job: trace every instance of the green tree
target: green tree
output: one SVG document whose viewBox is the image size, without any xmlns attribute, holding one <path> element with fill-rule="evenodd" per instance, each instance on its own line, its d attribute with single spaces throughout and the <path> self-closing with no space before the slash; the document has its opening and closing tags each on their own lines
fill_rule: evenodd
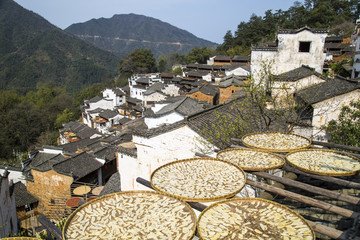
<svg viewBox="0 0 360 240">
<path fill-rule="evenodd" d="M 359 147 L 360 145 L 360 100 L 350 102 L 349 106 L 343 106 L 337 121 L 333 120 L 329 122 L 328 126 L 326 128 L 327 133 L 330 137 L 331 141 L 332 142 L 340 144 L 354 146 Z"/>
<path fill-rule="evenodd" d="M 182 67 L 177 67 L 173 69 L 169 72 L 171 73 L 182 76 L 183 72 L 181 68 Z"/>
<path fill-rule="evenodd" d="M 200 48 L 196 47 L 190 51 L 186 57 L 186 62 L 189 63 L 193 63 L 206 64 L 207 60 L 211 57 L 215 55 L 215 51 L 213 48 L 209 47 L 204 47 Z"/>
<path fill-rule="evenodd" d="M 158 58 L 158 68 L 159 72 L 165 72 L 169 70 L 169 68 L 167 62 L 167 58 L 166 56 L 162 54 L 162 56 L 161 54 Z"/>
<path fill-rule="evenodd" d="M 58 114 L 54 125 L 55 125 L 55 128 L 58 129 L 62 128 L 62 124 L 65 123 L 75 120 L 74 117 L 74 113 L 70 111 L 70 110 L 66 108 L 62 113 Z"/>
<path fill-rule="evenodd" d="M 119 65 L 119 69 L 120 73 L 127 76 L 131 76 L 132 74 L 139 73 L 148 73 L 155 72 L 156 70 L 156 61 L 151 51 L 152 50 L 142 49 L 137 49 L 130 54 L 124 59 L 121 60 Z"/>
</svg>

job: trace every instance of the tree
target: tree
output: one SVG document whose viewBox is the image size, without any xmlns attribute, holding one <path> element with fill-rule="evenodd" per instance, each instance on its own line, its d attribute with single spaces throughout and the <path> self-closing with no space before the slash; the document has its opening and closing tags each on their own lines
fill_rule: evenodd
<svg viewBox="0 0 360 240">
<path fill-rule="evenodd" d="M 350 102 L 349 106 L 343 106 L 337 121 L 333 120 L 329 122 L 328 126 L 325 128 L 332 142 L 340 144 L 354 146 L 359 147 L 360 145 L 360 100 Z"/>
<path fill-rule="evenodd" d="M 57 117 L 55 123 L 55 128 L 58 129 L 62 128 L 62 124 L 65 123 L 69 122 L 73 120 L 74 120 L 74 115 L 73 113 L 69 111 L 70 110 L 66 108 L 61 114 L 57 114 Z"/>
<path fill-rule="evenodd" d="M 162 55 L 159 56 L 158 61 L 158 68 L 159 72 L 165 72 L 169 70 L 169 68 L 167 64 L 167 60 L 166 56 L 162 54 Z"/>
<path fill-rule="evenodd" d="M 144 49 L 137 49 L 130 54 L 124 59 L 121 60 L 119 65 L 119 69 L 120 73 L 129 76 L 136 73 L 150 73 L 156 71 L 156 61 L 151 51 L 152 50 Z"/>
<path fill-rule="evenodd" d="M 205 64 L 210 57 L 214 56 L 215 52 L 215 51 L 213 48 L 209 47 L 204 47 L 200 48 L 196 47 L 190 51 L 186 57 L 186 62 L 189 63 L 194 63 Z"/>
<path fill-rule="evenodd" d="M 182 71 L 181 67 L 177 67 L 173 69 L 169 72 L 171 73 L 182 76 L 183 75 L 183 71 Z"/>
</svg>

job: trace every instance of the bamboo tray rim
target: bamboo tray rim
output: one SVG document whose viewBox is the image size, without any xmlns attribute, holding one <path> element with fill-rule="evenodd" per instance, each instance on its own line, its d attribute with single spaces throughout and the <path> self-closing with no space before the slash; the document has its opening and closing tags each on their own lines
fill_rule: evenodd
<svg viewBox="0 0 360 240">
<path fill-rule="evenodd" d="M 297 134 L 292 133 L 280 132 L 253 132 L 255 133 L 251 133 L 244 135 L 241 139 L 242 143 L 246 146 L 250 148 L 258 149 L 272 152 L 276 152 L 280 153 L 289 152 L 295 151 L 303 149 L 306 149 L 310 147 L 312 143 L 311 139 L 305 137 Z M 254 135 L 259 135 L 261 134 L 279 134 L 290 135 L 294 136 L 307 140 L 309 143 L 303 147 L 287 149 L 280 149 L 268 148 L 260 147 L 249 144 L 244 141 L 245 138 Z"/>
<path fill-rule="evenodd" d="M 358 172 L 360 172 L 360 170 L 352 171 L 341 173 L 327 173 L 325 172 L 312 170 L 304 167 L 299 166 L 296 164 L 290 161 L 288 158 L 291 154 L 295 154 L 295 153 L 308 151 L 309 152 L 311 151 L 330 152 L 341 155 L 346 156 L 353 159 L 358 161 L 360 164 L 360 159 L 356 157 L 346 153 L 339 151 L 327 149 L 303 149 L 301 150 L 293 151 L 286 154 L 285 158 L 287 163 L 296 168 L 300 170 L 305 172 L 314 174 L 318 175 L 327 176 L 339 177 L 346 176 L 350 176 L 354 175 Z"/>
<path fill-rule="evenodd" d="M 156 169 L 151 173 L 150 180 L 151 186 L 158 192 L 164 194 L 169 195 L 173 197 L 178 198 L 184 201 L 193 202 L 210 202 L 224 199 L 232 197 L 242 190 L 246 183 L 246 175 L 242 168 L 230 162 L 215 158 L 205 157 L 201 157 L 197 158 L 191 158 L 179 160 L 174 161 L 163 165 Z M 185 196 L 176 195 L 162 190 L 157 187 L 156 186 L 153 182 L 153 177 L 157 171 L 161 170 L 163 168 L 176 164 L 183 162 L 190 162 L 193 161 L 216 161 L 231 165 L 241 172 L 242 176 L 243 174 L 244 181 L 236 191 L 223 195 L 215 197 L 199 198 L 183 197 Z"/>
<path fill-rule="evenodd" d="M 266 151 L 261 149 L 249 148 L 227 148 L 229 149 L 222 150 L 217 153 L 217 159 L 218 159 L 231 162 L 232 163 L 230 160 L 219 158 L 218 157 L 219 154 L 232 151 L 248 151 L 265 153 L 275 157 L 281 160 L 281 163 L 270 167 L 249 167 L 237 165 L 241 168 L 246 171 L 264 171 L 276 169 L 280 168 L 286 163 L 285 158 L 272 152 Z"/>
<path fill-rule="evenodd" d="M 256 201 L 265 202 L 269 204 L 272 204 L 276 206 L 284 209 L 290 213 L 295 215 L 300 218 L 301 221 L 310 229 L 313 239 L 314 240 L 317 238 L 313 229 L 307 221 L 301 215 L 297 213 L 293 210 L 288 207 L 273 201 L 268 200 L 259 198 L 230 198 L 232 199 L 228 199 L 216 202 L 210 205 L 201 212 L 199 216 L 196 224 L 197 226 L 197 231 L 199 235 L 199 238 L 203 240 L 207 240 L 201 234 L 199 223 L 200 223 L 201 219 L 206 212 L 211 209 L 221 204 L 225 204 L 229 202 L 234 202 L 232 203 L 239 202 L 247 202 Z"/>
<path fill-rule="evenodd" d="M 80 211 L 90 204 L 93 204 L 104 199 L 111 198 L 115 196 L 116 195 L 134 195 L 138 194 L 153 195 L 157 195 L 162 197 L 166 197 L 170 198 L 175 199 L 183 204 L 189 211 L 191 218 L 194 223 L 194 225 L 191 229 L 192 233 L 187 240 L 191 240 L 195 234 L 196 230 L 196 224 L 197 218 L 195 213 L 191 206 L 186 202 L 178 198 L 171 196 L 168 194 L 164 194 L 157 192 L 153 191 L 139 190 L 134 190 L 132 191 L 125 191 L 108 194 L 107 194 L 85 203 L 77 208 L 74 212 L 72 212 L 66 220 L 66 221 L 63 228 L 62 235 L 62 236 L 64 240 L 68 239 L 65 236 L 66 231 L 71 223 L 72 218 Z"/>
</svg>

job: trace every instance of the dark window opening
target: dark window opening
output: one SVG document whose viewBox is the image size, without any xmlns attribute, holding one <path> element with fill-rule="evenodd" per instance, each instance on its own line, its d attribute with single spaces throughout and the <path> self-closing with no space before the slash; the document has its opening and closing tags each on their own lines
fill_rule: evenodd
<svg viewBox="0 0 360 240">
<path fill-rule="evenodd" d="M 299 52 L 310 52 L 310 46 L 311 42 L 299 42 Z"/>
</svg>

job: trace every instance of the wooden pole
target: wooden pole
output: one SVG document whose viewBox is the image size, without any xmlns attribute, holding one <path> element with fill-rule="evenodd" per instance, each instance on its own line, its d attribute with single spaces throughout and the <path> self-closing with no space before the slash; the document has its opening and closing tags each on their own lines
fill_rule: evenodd
<svg viewBox="0 0 360 240">
<path fill-rule="evenodd" d="M 252 186 L 271 192 L 290 198 L 294 199 L 300 202 L 326 210 L 337 214 L 348 218 L 352 218 L 354 219 L 360 215 L 360 213 L 359 213 L 346 209 L 321 201 L 308 197 L 295 193 L 285 190 L 271 186 L 267 184 L 247 179 L 246 183 Z"/>
<path fill-rule="evenodd" d="M 337 178 L 333 177 L 316 175 L 308 173 L 306 173 L 295 168 L 288 166 L 283 166 L 282 168 L 283 170 L 292 172 L 306 176 L 316 179 L 332 183 L 349 188 L 353 188 L 360 189 L 360 183 L 353 182 Z"/>
<path fill-rule="evenodd" d="M 62 233 L 60 229 L 48 219 L 44 216 L 42 215 L 38 217 L 38 221 L 53 235 L 56 239 L 62 240 Z"/>
<path fill-rule="evenodd" d="M 302 189 L 306 191 L 325 196 L 350 203 L 355 205 L 360 204 L 360 198 L 355 197 L 340 193 L 335 192 L 325 189 L 307 184 L 296 181 L 290 179 L 277 176 L 263 172 L 252 172 L 250 173 L 260 177 L 261 177 L 273 180 L 280 183 L 290 186 L 296 187 Z"/>
</svg>

